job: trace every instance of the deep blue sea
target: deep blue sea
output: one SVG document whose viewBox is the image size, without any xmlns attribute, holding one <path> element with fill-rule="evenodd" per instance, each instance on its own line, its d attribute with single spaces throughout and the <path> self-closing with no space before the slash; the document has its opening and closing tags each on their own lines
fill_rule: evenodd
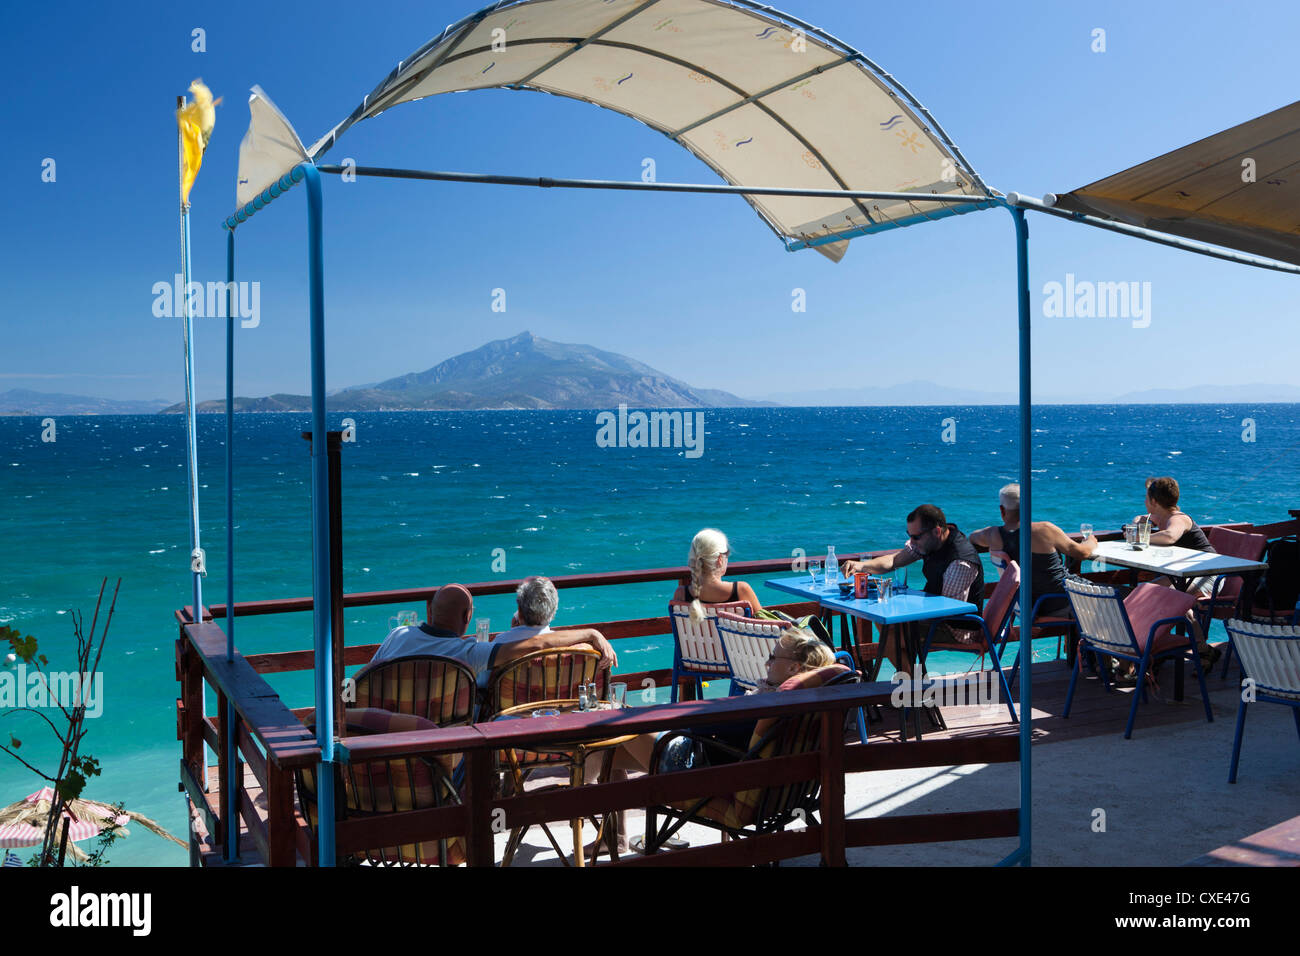
<svg viewBox="0 0 1300 956">
<path fill-rule="evenodd" d="M 703 526 L 718 526 L 729 535 L 733 560 L 868 549 L 901 545 L 906 513 L 919 503 L 936 502 L 963 531 L 998 522 L 997 488 L 1017 477 L 1016 409 L 1011 407 L 706 409 L 703 454 L 689 458 L 683 449 L 598 447 L 596 411 L 356 413 L 357 441 L 342 448 L 345 589 L 367 591 L 505 578 L 683 565 L 692 535 Z M 177 783 L 178 744 L 175 739 L 174 609 L 189 602 L 185 431 L 181 416 L 57 417 L 53 442 L 43 440 L 41 418 L 0 417 L 0 622 L 37 637 L 53 668 L 71 665 L 73 643 L 69 607 L 90 613 L 101 577 L 123 578 L 103 662 L 106 704 L 82 745 L 105 766 L 85 794 L 153 816 L 184 840 L 187 822 Z M 1172 474 L 1183 487 L 1182 507 L 1198 521 L 1278 521 L 1300 503 L 1296 477 L 1300 446 L 1300 405 L 1154 406 L 1043 406 L 1034 414 L 1034 517 L 1076 532 L 1081 521 L 1113 529 L 1142 509 L 1146 476 Z M 235 479 L 236 601 L 311 594 L 307 414 L 239 415 Z M 224 417 L 204 416 L 199 423 L 202 536 L 208 559 L 205 603 L 225 601 Z M 671 585 L 561 592 L 561 624 L 662 615 Z M 310 614 L 239 619 L 236 644 L 245 653 L 311 647 Z M 114 864 L 185 864 L 185 852 L 137 827 L 109 855 Z M 3 717 L 27 761 L 51 769 L 58 758 L 51 732 L 38 717 L 20 714 Z M 396 612 L 412 606 L 348 611 L 348 643 L 379 642 Z M 11 803 L 43 785 L 34 774 L 0 753 L 0 802 Z M 666 642 L 650 638 L 618 644 L 622 670 L 667 665 Z M 294 707 L 312 703 L 308 678 L 277 674 L 271 681 Z M 496 629 L 507 625 L 514 604 L 509 596 L 482 600 L 475 611 Z M 764 603 L 782 602 L 759 578 L 751 579 Z M 951 655 L 954 670 L 970 667 L 970 655 Z M 493 570 L 495 548 L 505 552 L 505 572 Z"/>
</svg>

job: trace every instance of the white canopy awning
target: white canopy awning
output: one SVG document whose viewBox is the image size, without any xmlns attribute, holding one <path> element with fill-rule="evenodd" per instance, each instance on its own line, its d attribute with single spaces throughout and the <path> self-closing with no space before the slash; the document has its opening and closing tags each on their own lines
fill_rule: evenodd
<svg viewBox="0 0 1300 956">
<path fill-rule="evenodd" d="M 1300 262 L 1300 104 L 1296 102 L 1058 197 L 1056 207 L 1294 264 Z"/>
<path fill-rule="evenodd" d="M 879 67 L 826 33 L 767 8 L 726 0 L 514 0 L 494 5 L 451 26 L 405 60 L 345 119 L 307 151 L 317 161 L 350 126 L 395 105 L 443 93 L 494 88 L 538 90 L 582 100 L 628 115 L 660 131 L 698 156 L 730 184 L 916 193 L 916 201 L 766 196 L 745 198 L 777 234 L 789 241 L 810 243 L 836 261 L 844 255 L 848 237 L 969 211 L 977 206 L 926 201 L 922 196 L 940 194 L 988 195 L 983 182 L 924 108 Z"/>
</svg>

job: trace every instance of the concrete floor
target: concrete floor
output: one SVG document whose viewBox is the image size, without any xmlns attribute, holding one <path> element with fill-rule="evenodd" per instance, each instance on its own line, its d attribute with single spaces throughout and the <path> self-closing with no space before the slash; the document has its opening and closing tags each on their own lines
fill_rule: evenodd
<svg viewBox="0 0 1300 956">
<path fill-rule="evenodd" d="M 1215 722 L 1205 723 L 1195 696 L 1182 703 L 1155 699 L 1141 708 L 1132 740 L 1121 738 L 1128 702 L 1111 695 L 1115 720 L 1095 735 L 1062 739 L 1061 733 L 1037 738 L 1033 750 L 1033 864 L 1040 866 L 1173 866 L 1300 814 L 1300 740 L 1289 708 L 1272 705 L 1254 705 L 1249 715 L 1237 785 L 1226 783 L 1238 694 L 1230 682 L 1214 680 L 1210 683 Z M 846 807 L 855 818 L 1015 807 L 1018 803 L 1019 765 L 999 764 L 855 774 L 848 779 Z M 992 865 L 1016 849 L 1014 838 L 853 849 L 847 855 L 851 866 L 912 865 L 943 866 Z M 517 865 L 560 865 L 560 860 L 539 830 L 532 830 L 516 858 Z M 718 841 L 715 831 L 687 826 L 682 833 L 694 847 Z M 1178 723 L 1157 724 L 1150 708 L 1191 708 Z M 565 824 L 551 824 L 557 842 L 568 851 L 572 845 L 571 831 Z M 631 812 L 627 828 L 634 837 L 643 831 L 642 814 Z M 818 865 L 817 857 L 805 857 L 782 865 Z M 1100 694 L 1100 688 L 1084 684 L 1079 693 Z M 1034 712 L 1035 731 L 1047 715 Z M 883 740 L 879 746 L 900 746 Z"/>
</svg>

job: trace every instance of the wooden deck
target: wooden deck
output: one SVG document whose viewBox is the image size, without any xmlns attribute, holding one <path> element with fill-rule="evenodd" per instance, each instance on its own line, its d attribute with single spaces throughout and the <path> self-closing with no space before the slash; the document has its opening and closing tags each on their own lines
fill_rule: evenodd
<svg viewBox="0 0 1300 956">
<path fill-rule="evenodd" d="M 1063 660 L 1034 664 L 1032 728 L 1035 746 L 1088 737 L 1113 737 L 1120 746 L 1133 688 L 1105 692 L 1096 676 L 1081 676 L 1070 718 L 1061 717 L 1070 671 Z M 1202 865 L 1300 865 L 1300 819 L 1242 841 L 1195 862 Z M 922 729 L 925 740 L 963 740 L 993 736 L 1016 736 L 1020 728 L 1011 722 L 1004 704 L 993 706 L 943 707 L 947 730 L 936 729 L 923 718 Z M 1167 665 L 1160 685 L 1139 708 L 1136 731 L 1172 725 L 1205 723 L 1195 678 L 1189 674 L 1184 702 L 1173 701 L 1173 676 Z M 1231 719 L 1236 705 L 1235 680 L 1222 681 L 1217 675 L 1207 679 L 1216 720 Z M 868 730 L 874 746 L 879 741 L 899 742 L 898 715 L 884 707 L 881 721 L 870 721 Z M 200 861 L 203 866 L 225 866 L 220 847 L 214 845 L 200 818 L 193 825 L 201 844 Z M 265 795 L 252 771 L 245 766 L 244 778 L 247 797 L 263 822 L 268 818 Z M 241 865 L 263 865 L 259 850 L 245 828 L 241 828 Z M 208 781 L 210 792 L 216 794 L 220 786 L 216 766 L 209 768 Z M 849 746 L 858 746 L 856 732 L 846 736 Z M 530 855 L 525 851 L 516 861 L 526 865 Z M 1215 863 L 1216 853 L 1224 857 Z"/>
</svg>

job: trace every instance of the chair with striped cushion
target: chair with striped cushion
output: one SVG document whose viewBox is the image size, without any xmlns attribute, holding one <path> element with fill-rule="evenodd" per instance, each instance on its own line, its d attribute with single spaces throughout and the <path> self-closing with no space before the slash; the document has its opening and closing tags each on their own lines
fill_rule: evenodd
<svg viewBox="0 0 1300 956">
<path fill-rule="evenodd" d="M 1230 640 L 1241 659 L 1243 670 L 1250 683 L 1243 682 L 1244 688 L 1239 705 L 1228 782 L 1235 784 L 1248 702 L 1273 703 L 1291 707 L 1297 729 L 1300 733 L 1300 626 L 1280 626 L 1257 624 L 1233 618 L 1226 625 Z"/>
<path fill-rule="evenodd" d="M 605 695 L 609 671 L 599 667 L 601 654 L 593 650 L 562 648 L 532 652 L 490 672 L 486 678 L 487 687 L 481 719 L 486 720 L 508 708 L 529 703 L 548 703 L 579 698 L 579 686 L 595 681 L 601 696 Z M 564 763 L 565 757 L 561 754 L 517 750 L 500 754 L 501 765 L 516 793 L 522 792 L 524 782 L 534 769 L 550 764 Z"/>
<path fill-rule="evenodd" d="M 1100 655 L 1133 662 L 1138 665 L 1137 680 L 1124 737 L 1131 737 L 1139 701 L 1146 699 L 1145 682 L 1153 663 L 1168 658 L 1181 662 L 1190 658 L 1195 669 L 1208 723 L 1213 718 L 1194 634 L 1183 636 L 1172 634 L 1172 627 L 1188 623 L 1186 613 L 1195 605 L 1195 598 L 1177 590 L 1150 583 L 1140 584 L 1124 599 L 1117 588 L 1094 584 L 1082 579 L 1066 579 L 1066 590 L 1079 627 L 1080 639 L 1062 716 L 1069 717 L 1083 654 Z M 1106 690 L 1110 689 L 1105 669 L 1099 660 L 1097 668 Z"/>
<path fill-rule="evenodd" d="M 734 602 L 718 604 L 704 604 L 705 619 L 697 622 L 690 616 L 691 602 L 673 602 L 669 604 L 669 616 L 674 638 L 674 655 L 670 695 L 670 702 L 678 702 L 679 681 L 683 675 L 694 675 L 696 699 L 703 698 L 703 681 L 710 677 L 728 677 L 732 675 L 714 622 L 718 612 L 749 616 L 752 608 L 745 602 Z M 732 694 L 738 691 L 733 681 Z"/>
<path fill-rule="evenodd" d="M 344 799 L 335 801 L 339 819 L 378 817 L 394 813 L 461 804 L 450 772 L 461 757 L 457 754 L 431 758 L 415 755 L 337 764 L 339 777 L 335 792 L 341 791 Z M 466 861 L 464 838 L 458 836 L 403 845 L 358 850 L 342 861 L 386 866 L 437 865 L 458 865 Z M 434 729 L 438 726 L 418 716 L 390 712 L 376 708 L 350 708 L 346 710 L 346 735 L 354 736 Z M 314 835 L 318 822 L 315 764 L 296 771 L 297 790 L 303 814 Z M 304 718 L 310 730 L 314 730 L 314 716 Z"/>
<path fill-rule="evenodd" d="M 420 655 L 393 659 L 367 666 L 354 677 L 355 701 L 346 705 L 351 708 L 378 708 L 397 713 L 412 714 L 433 722 L 441 727 L 465 725 L 475 722 L 478 706 L 475 673 L 459 661 L 435 655 Z"/>
<path fill-rule="evenodd" d="M 506 708 L 534 702 L 577 699 L 580 685 L 595 681 L 603 698 L 609 673 L 608 668 L 600 668 L 601 652 L 586 649 L 559 648 L 535 651 L 494 669 L 487 675 L 484 708 L 481 718 L 486 720 Z"/>
<path fill-rule="evenodd" d="M 551 706 L 560 701 L 571 701 L 579 697 L 579 686 L 596 681 L 601 698 L 605 696 L 609 673 L 608 668 L 600 668 L 601 653 L 594 650 L 559 648 L 532 652 L 493 670 L 486 677 L 486 691 L 481 719 L 486 720 L 508 708 L 528 704 Z M 498 753 L 498 764 L 512 794 L 522 794 L 528 779 L 537 771 L 568 764 L 568 757 L 559 751 L 550 753 L 513 749 Z M 503 860 L 503 867 L 510 864 L 529 827 L 512 828 Z M 541 827 L 558 855 L 563 859 L 564 853 L 547 825 L 542 822 Z"/>
</svg>

